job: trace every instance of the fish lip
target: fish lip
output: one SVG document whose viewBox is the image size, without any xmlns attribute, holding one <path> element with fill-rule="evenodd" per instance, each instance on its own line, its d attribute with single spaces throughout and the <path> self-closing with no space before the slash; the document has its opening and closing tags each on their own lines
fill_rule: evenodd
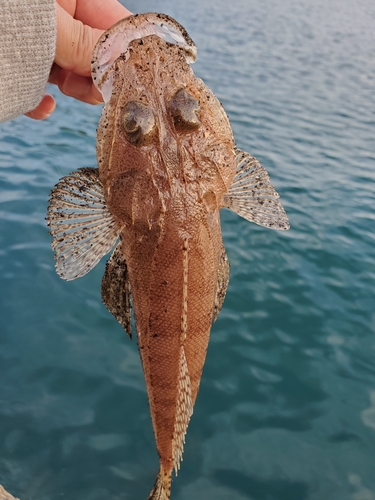
<svg viewBox="0 0 375 500">
<path fill-rule="evenodd" d="M 119 21 L 101 35 L 95 46 L 92 54 L 91 69 L 94 84 L 101 93 L 105 102 L 109 102 L 113 80 L 113 73 L 111 70 L 116 60 L 121 56 L 125 57 L 125 61 L 129 56 L 128 50 L 130 43 L 134 40 L 141 39 L 151 35 L 156 35 L 167 42 L 178 45 L 184 52 L 188 63 L 193 63 L 196 59 L 197 49 L 193 41 L 184 28 L 176 21 L 171 17 L 165 14 L 148 13 L 130 16 Z"/>
</svg>

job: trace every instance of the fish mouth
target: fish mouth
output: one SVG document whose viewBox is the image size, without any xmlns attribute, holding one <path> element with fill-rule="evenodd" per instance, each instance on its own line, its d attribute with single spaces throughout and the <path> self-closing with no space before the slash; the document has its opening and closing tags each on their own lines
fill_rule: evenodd
<svg viewBox="0 0 375 500">
<path fill-rule="evenodd" d="M 179 23 L 169 16 L 164 14 L 150 13 L 146 13 L 127 17 L 114 25 L 101 35 L 93 51 L 91 66 L 92 76 L 95 86 L 101 93 L 105 102 L 109 102 L 113 81 L 113 73 L 112 69 L 115 61 L 121 56 L 126 60 L 129 56 L 128 48 L 132 41 L 154 35 L 169 43 L 174 44 L 181 48 L 188 63 L 191 64 L 196 60 L 197 50 L 195 44 L 186 31 Z"/>
</svg>

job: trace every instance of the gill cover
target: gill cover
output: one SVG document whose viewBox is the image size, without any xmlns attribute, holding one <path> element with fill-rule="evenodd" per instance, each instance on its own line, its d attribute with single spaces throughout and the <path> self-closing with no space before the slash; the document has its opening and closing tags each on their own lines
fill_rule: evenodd
<svg viewBox="0 0 375 500">
<path fill-rule="evenodd" d="M 130 43 L 134 40 L 144 38 L 151 35 L 156 35 L 162 39 L 169 43 L 178 45 L 184 51 L 186 59 L 188 63 L 193 63 L 196 58 L 197 50 L 195 44 L 186 31 L 177 21 L 167 15 L 154 13 L 145 13 L 128 17 L 118 22 L 101 35 L 94 49 L 92 59 L 91 67 L 94 84 L 101 93 L 105 102 L 109 101 L 111 95 L 113 80 L 113 63 L 122 55 L 126 60 L 129 56 L 128 50 Z"/>
</svg>

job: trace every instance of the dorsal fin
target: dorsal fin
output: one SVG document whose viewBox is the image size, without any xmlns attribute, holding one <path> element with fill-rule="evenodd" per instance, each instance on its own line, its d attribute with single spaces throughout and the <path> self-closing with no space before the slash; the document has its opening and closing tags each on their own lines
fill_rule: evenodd
<svg viewBox="0 0 375 500">
<path fill-rule="evenodd" d="M 183 448 L 185 441 L 185 436 L 189 422 L 193 412 L 192 394 L 190 378 L 184 348 L 182 344 L 180 351 L 179 369 L 178 388 L 177 396 L 176 413 L 173 437 L 172 448 L 174 467 L 176 475 L 180 467 L 183 452 Z"/>
</svg>

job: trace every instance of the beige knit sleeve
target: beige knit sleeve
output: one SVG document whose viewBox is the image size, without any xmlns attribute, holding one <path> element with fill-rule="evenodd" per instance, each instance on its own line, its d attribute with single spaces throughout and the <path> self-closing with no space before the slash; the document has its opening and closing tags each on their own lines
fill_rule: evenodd
<svg viewBox="0 0 375 500">
<path fill-rule="evenodd" d="M 17 499 L 10 494 L 0 485 L 0 500 L 20 500 L 18 499 Z"/>
<path fill-rule="evenodd" d="M 42 99 L 49 74 L 54 59 L 56 39 L 56 15 L 55 0 L 0 0 L 0 121 L 8 120 L 35 108 Z"/>
</svg>

